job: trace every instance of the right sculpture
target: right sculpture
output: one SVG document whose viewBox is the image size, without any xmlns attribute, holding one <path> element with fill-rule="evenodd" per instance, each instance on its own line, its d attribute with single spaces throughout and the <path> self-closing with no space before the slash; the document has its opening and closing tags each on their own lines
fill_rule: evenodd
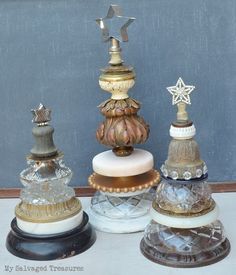
<svg viewBox="0 0 236 275">
<path fill-rule="evenodd" d="M 177 267 L 195 267 L 208 265 L 219 261 L 228 255 L 230 248 L 229 240 L 225 237 L 224 230 L 222 223 L 218 220 L 218 207 L 211 195 L 211 190 L 207 182 L 208 177 L 206 164 L 201 160 L 198 145 L 194 138 L 196 131 L 193 122 L 188 119 L 188 115 L 186 111 L 186 104 L 191 104 L 190 97 L 190 93 L 194 90 L 194 86 L 185 85 L 180 77 L 175 86 L 166 88 L 172 95 L 172 104 L 178 106 L 177 121 L 172 123 L 170 130 L 170 135 L 172 139 L 169 145 L 168 158 L 161 167 L 162 177 L 162 182 L 158 185 L 155 199 L 152 204 L 151 213 L 152 220 L 146 228 L 144 237 L 141 242 L 140 247 L 143 255 L 154 262 L 168 266 Z"/>
</svg>

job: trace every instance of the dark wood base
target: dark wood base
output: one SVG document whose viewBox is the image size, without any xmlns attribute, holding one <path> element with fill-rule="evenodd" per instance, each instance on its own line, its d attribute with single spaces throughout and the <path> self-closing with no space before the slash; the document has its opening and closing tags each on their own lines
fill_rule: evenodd
<svg viewBox="0 0 236 275">
<path fill-rule="evenodd" d="M 62 259 L 74 256 L 83 252 L 88 249 L 92 246 L 96 239 L 96 235 L 89 222 L 88 216 L 84 211 L 83 216 L 83 220 L 81 224 L 77 227 L 69 231 L 57 234 L 43 235 L 37 235 L 26 233 L 19 229 L 17 225 L 16 218 L 13 219 L 11 223 L 11 230 L 7 237 L 6 246 L 9 252 L 18 257 L 31 260 L 45 261 L 49 260 Z"/>
<path fill-rule="evenodd" d="M 219 246 L 216 249 L 202 252 L 198 254 L 192 255 L 186 255 L 174 253 L 164 253 L 157 250 L 152 247 L 147 245 L 143 238 L 140 244 L 140 248 L 143 255 L 150 260 L 156 263 L 170 267 L 185 268 L 201 267 L 215 263 L 223 259 L 229 254 L 230 250 L 230 243 L 228 239 L 227 239 Z"/>
</svg>

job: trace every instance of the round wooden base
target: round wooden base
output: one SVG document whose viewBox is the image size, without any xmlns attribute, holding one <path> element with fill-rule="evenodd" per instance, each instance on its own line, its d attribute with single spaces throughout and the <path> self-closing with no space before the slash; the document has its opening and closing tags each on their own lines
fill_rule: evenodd
<svg viewBox="0 0 236 275">
<path fill-rule="evenodd" d="M 230 250 L 230 243 L 228 239 L 227 239 L 213 250 L 203 251 L 200 253 L 192 255 L 186 255 L 175 253 L 163 253 L 152 247 L 147 245 L 143 238 L 140 244 L 140 248 L 143 255 L 150 260 L 156 263 L 167 266 L 171 267 L 186 268 L 200 267 L 212 264 L 217 262 L 223 259 L 229 254 Z"/>
<path fill-rule="evenodd" d="M 88 221 L 88 216 L 84 211 L 83 215 L 83 219 L 80 225 L 72 230 L 61 233 L 56 234 L 44 235 L 38 235 L 26 233 L 18 228 L 15 217 L 11 223 L 11 230 L 7 237 L 6 246 L 9 252 L 18 257 L 31 260 L 45 261 L 48 260 L 62 259 L 74 256 L 83 252 L 91 247 L 95 241 L 96 237 L 95 233 Z"/>
</svg>

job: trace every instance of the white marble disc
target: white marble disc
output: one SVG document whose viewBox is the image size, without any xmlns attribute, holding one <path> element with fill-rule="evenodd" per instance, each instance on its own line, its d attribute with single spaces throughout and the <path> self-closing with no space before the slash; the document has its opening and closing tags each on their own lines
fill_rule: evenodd
<svg viewBox="0 0 236 275">
<path fill-rule="evenodd" d="M 89 216 L 89 220 L 91 224 L 96 230 L 109 233 L 118 233 L 116 234 L 125 233 L 131 233 L 143 231 L 151 220 L 151 217 L 149 213 L 146 214 L 139 217 L 133 218 L 127 218 L 123 219 L 121 218 L 117 219 L 113 218 L 109 218 L 98 214 L 95 212 L 90 208 L 86 210 L 86 211 Z"/>
<path fill-rule="evenodd" d="M 150 211 L 151 218 L 158 223 L 167 226 L 175 228 L 194 228 L 198 227 L 205 226 L 217 220 L 219 214 L 219 210 L 217 204 L 214 209 L 208 213 L 201 216 L 191 217 L 183 217 L 169 216 L 162 214 L 158 212 L 152 207 Z"/>
<path fill-rule="evenodd" d="M 17 225 L 22 231 L 33 234 L 38 235 L 56 234 L 68 231 L 78 226 L 82 222 L 83 218 L 83 211 L 82 209 L 79 213 L 69 218 L 60 221 L 45 223 L 35 223 L 22 220 L 21 219 L 17 217 Z"/>
<path fill-rule="evenodd" d="M 101 175 L 111 177 L 120 177 L 133 176 L 145 173 L 151 170 L 154 164 L 153 159 L 153 155 L 149 152 L 145 150 L 139 149 L 134 149 L 131 155 L 123 157 L 119 157 L 114 154 L 111 150 L 103 152 L 99 154 L 94 157 L 92 163 L 94 172 Z"/>
</svg>

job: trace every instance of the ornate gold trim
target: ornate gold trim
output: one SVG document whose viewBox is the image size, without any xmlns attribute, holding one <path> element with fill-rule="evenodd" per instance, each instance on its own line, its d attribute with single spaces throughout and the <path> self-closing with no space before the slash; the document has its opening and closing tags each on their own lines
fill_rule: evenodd
<svg viewBox="0 0 236 275">
<path fill-rule="evenodd" d="M 113 193 L 113 192 L 117 193 L 121 193 L 134 192 L 140 190 L 146 189 L 160 182 L 160 176 L 159 172 L 153 169 L 149 171 L 149 172 L 134 176 L 124 177 L 108 177 L 100 175 L 96 173 L 91 174 L 88 179 L 89 185 L 98 190 L 105 192 Z"/>
<path fill-rule="evenodd" d="M 102 114 L 107 117 L 115 117 L 127 115 L 132 115 L 137 114 L 137 113 L 140 108 L 140 103 L 136 100 L 132 98 L 129 97 L 129 98 L 117 100 L 113 99 L 109 99 L 103 102 L 98 106 Z"/>
<path fill-rule="evenodd" d="M 152 205 L 153 209 L 154 209 L 161 214 L 163 214 L 167 216 L 180 217 L 187 217 L 185 218 L 192 217 L 196 217 L 204 215 L 212 211 L 215 207 L 215 201 L 212 199 L 211 198 L 210 206 L 207 208 L 199 212 L 194 212 L 196 213 L 191 212 L 187 213 L 176 213 L 171 211 L 165 210 L 159 207 L 158 203 L 155 201 L 153 201 Z"/>
<path fill-rule="evenodd" d="M 82 207 L 80 201 L 76 197 L 72 197 L 72 198 L 66 201 L 61 203 L 42 205 L 38 205 L 26 203 L 22 201 L 22 202 L 17 205 L 15 209 L 15 213 L 16 217 L 20 219 L 28 222 L 39 223 L 45 223 L 54 222 L 66 219 L 71 217 L 79 213 L 82 209 Z"/>
</svg>

